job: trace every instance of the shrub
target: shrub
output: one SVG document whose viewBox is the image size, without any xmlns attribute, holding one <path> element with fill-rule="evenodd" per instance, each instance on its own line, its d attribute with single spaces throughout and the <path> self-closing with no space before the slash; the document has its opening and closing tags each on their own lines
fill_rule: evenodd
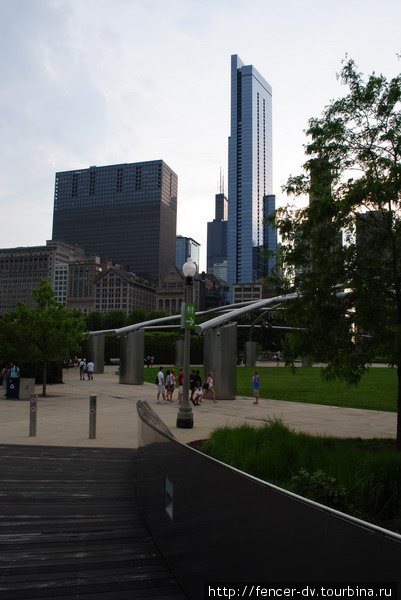
<svg viewBox="0 0 401 600">
<path fill-rule="evenodd" d="M 344 486 L 339 483 L 336 478 L 329 475 L 320 469 L 317 470 L 311 474 L 305 469 L 301 469 L 297 475 L 292 477 L 290 481 L 291 487 L 291 491 L 305 497 L 320 503 L 342 511 L 349 510 L 348 494 Z"/>
<path fill-rule="evenodd" d="M 290 430 L 279 420 L 275 419 L 258 428 L 247 425 L 233 428 L 225 427 L 215 430 L 202 447 L 202 451 L 222 461 L 257 477 L 320 503 L 355 516 L 395 530 L 401 529 L 401 454 L 396 451 L 393 440 L 365 440 L 315 436 Z"/>
<path fill-rule="evenodd" d="M 386 455 L 375 459 L 375 464 L 369 472 L 367 469 L 360 475 L 356 486 L 356 490 L 359 494 L 363 503 L 364 510 L 380 521 L 384 521 L 396 515 L 400 516 L 401 506 L 401 464 L 398 456 Z"/>
</svg>

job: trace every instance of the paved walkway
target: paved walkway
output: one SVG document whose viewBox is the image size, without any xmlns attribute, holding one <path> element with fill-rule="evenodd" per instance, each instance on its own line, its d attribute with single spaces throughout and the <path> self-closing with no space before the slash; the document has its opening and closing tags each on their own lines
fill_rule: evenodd
<svg viewBox="0 0 401 600">
<path fill-rule="evenodd" d="M 38 385 L 37 436 L 29 437 L 29 401 L 0 399 L 0 474 L 3 482 L 0 527 L 4 551 L 0 556 L 0 597 L 5 600 L 41 600 L 55 596 L 69 600 L 95 596 L 99 600 L 164 597 L 179 600 L 185 597 L 154 544 L 135 502 L 134 457 L 138 442 L 136 400 L 147 400 L 179 440 L 186 442 L 205 438 L 219 425 L 247 423 L 259 425 L 269 418 L 278 417 L 295 429 L 323 434 L 363 437 L 395 437 L 397 414 L 266 400 L 255 406 L 251 398 L 239 397 L 234 401 L 221 401 L 214 405 L 209 399 L 194 409 L 194 429 L 176 429 L 177 404 L 155 405 L 156 387 L 153 383 L 136 386 L 119 384 L 114 367 L 107 367 L 104 374 L 95 376 L 94 381 L 80 381 L 78 372 L 72 369 L 64 371 L 64 384 L 48 386 L 48 398 L 41 398 Z M 89 395 L 97 395 L 97 439 L 89 440 Z"/>
<path fill-rule="evenodd" d="M 176 429 L 177 402 L 167 405 L 155 405 L 156 385 L 146 383 L 139 386 L 119 384 L 118 376 L 114 375 L 116 367 L 105 367 L 105 374 L 94 376 L 94 381 L 80 381 L 78 371 L 73 369 L 64 370 L 64 384 L 48 385 L 48 398 L 40 398 L 41 386 L 35 387 L 38 394 L 37 437 L 29 437 L 29 401 L 0 399 L 0 444 L 25 444 L 61 446 L 137 448 L 138 444 L 136 403 L 139 399 L 148 401 L 177 438 L 185 443 L 205 438 L 218 426 L 246 423 L 259 425 L 269 418 L 279 417 L 288 425 L 297 430 L 316 434 L 366 438 L 375 437 L 396 437 L 396 413 L 345 408 L 261 399 L 259 405 L 252 405 L 253 399 L 239 396 L 235 401 L 221 401 L 215 404 L 206 398 L 201 407 L 194 407 L 194 428 L 189 430 Z M 89 395 L 97 395 L 97 416 L 96 439 L 89 440 Z"/>
</svg>

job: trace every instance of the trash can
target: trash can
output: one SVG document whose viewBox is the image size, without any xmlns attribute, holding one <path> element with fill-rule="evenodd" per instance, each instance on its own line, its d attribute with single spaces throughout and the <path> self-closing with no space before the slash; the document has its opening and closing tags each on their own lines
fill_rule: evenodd
<svg viewBox="0 0 401 600">
<path fill-rule="evenodd" d="M 35 392 L 35 378 L 26 378 L 22 377 L 20 378 L 19 389 L 19 399 L 22 400 L 29 400 L 34 392 Z"/>
<path fill-rule="evenodd" d="M 7 384 L 6 397 L 8 398 L 15 399 L 19 399 L 20 378 L 18 377 L 8 377 L 7 380 Z"/>
</svg>

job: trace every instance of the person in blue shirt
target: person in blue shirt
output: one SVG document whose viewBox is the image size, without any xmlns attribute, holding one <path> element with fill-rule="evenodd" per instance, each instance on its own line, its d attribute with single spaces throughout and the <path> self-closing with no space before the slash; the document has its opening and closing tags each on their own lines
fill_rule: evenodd
<svg viewBox="0 0 401 600">
<path fill-rule="evenodd" d="M 19 377 L 20 373 L 20 371 L 19 369 L 15 364 L 11 362 L 10 365 L 10 370 L 9 377 L 11 378 L 15 378 Z"/>
<path fill-rule="evenodd" d="M 259 402 L 260 381 L 260 377 L 257 371 L 254 371 L 253 374 L 252 385 L 253 391 L 253 395 L 255 398 L 255 402 L 254 400 L 253 404 L 258 404 Z"/>
</svg>

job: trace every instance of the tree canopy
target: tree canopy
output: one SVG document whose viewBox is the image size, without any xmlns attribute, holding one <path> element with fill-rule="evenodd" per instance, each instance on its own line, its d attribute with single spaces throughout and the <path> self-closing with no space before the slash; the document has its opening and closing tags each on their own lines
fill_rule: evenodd
<svg viewBox="0 0 401 600">
<path fill-rule="evenodd" d="M 330 102 L 319 118 L 311 118 L 306 132 L 310 139 L 305 147 L 308 158 L 301 175 L 290 176 L 284 188 L 289 195 L 310 195 L 307 208 L 298 209 L 290 206 L 279 209 L 272 218 L 282 237 L 278 267 L 272 279 L 279 293 L 296 291 L 298 297 L 285 307 L 285 316 L 288 324 L 296 328 L 287 338 L 284 347 L 284 355 L 289 363 L 297 356 L 302 355 L 326 363 L 323 373 L 326 378 L 340 378 L 351 384 L 357 383 L 374 357 L 381 356 L 398 369 L 398 409 L 397 446 L 401 448 L 401 193 L 401 74 L 389 81 L 382 75 L 371 74 L 365 82 L 353 60 L 346 59 L 339 76 L 349 92 L 343 97 Z"/>
<path fill-rule="evenodd" d="M 78 313 L 67 309 L 54 299 L 54 292 L 48 280 L 42 280 L 39 288 L 32 292 L 36 303 L 36 309 L 29 308 L 20 301 L 15 312 L 4 314 L 0 320 L 0 342 L 3 353 L 19 362 L 40 362 L 43 366 L 43 395 L 46 396 L 46 374 L 48 362 L 63 362 L 71 353 L 75 353 L 84 339 L 86 327 L 84 318 Z"/>
<path fill-rule="evenodd" d="M 149 312 L 142 308 L 133 309 L 127 316 L 123 310 L 112 310 L 106 313 L 102 313 L 97 311 L 93 311 L 86 316 L 87 331 L 95 331 L 107 329 L 116 329 L 158 318 L 169 316 L 169 312 L 153 310 Z"/>
</svg>

